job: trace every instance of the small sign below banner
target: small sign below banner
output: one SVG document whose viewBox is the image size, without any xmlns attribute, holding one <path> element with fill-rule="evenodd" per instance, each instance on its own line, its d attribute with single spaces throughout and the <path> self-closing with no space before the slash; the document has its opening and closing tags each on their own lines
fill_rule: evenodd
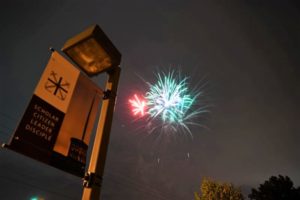
<svg viewBox="0 0 300 200">
<path fill-rule="evenodd" d="M 54 50 L 31 99 L 29 104 L 10 142 L 7 146 L 10 149 L 40 161 L 78 176 L 83 177 L 86 160 L 86 156 L 90 137 L 98 110 L 103 91 L 87 77 L 63 57 Z"/>
</svg>

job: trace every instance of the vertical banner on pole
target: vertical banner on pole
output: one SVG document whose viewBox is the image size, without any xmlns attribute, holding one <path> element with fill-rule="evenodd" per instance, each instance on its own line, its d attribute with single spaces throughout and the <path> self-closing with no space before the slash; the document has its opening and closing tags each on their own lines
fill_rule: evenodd
<svg viewBox="0 0 300 200">
<path fill-rule="evenodd" d="M 86 155 L 91 133 L 98 110 L 102 90 L 96 86 L 93 82 L 57 52 L 54 50 L 43 73 L 25 112 L 20 122 L 7 147 L 15 151 L 60 169 L 78 176 L 83 177 L 86 160 Z"/>
</svg>

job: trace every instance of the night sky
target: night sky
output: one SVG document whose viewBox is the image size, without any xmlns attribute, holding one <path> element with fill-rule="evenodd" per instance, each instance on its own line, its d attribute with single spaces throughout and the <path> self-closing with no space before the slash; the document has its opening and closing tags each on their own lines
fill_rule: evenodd
<svg viewBox="0 0 300 200">
<path fill-rule="evenodd" d="M 300 74 L 300 4 L 295 0 L 280 1 L 240 0 L 227 1 L 217 0 L 164 0 L 141 1 L 135 0 L 92 0 L 88 1 L 70 0 L 61 1 L 57 0 L 46 1 L 30 0 L 25 1 L 3 0 L 0 6 L 0 92 L 0 142 L 8 141 L 21 118 L 50 55 L 48 48 L 52 46 L 59 51 L 66 40 L 93 24 L 99 24 L 122 54 L 121 67 L 122 71 L 102 189 L 102 199 L 110 199 L 151 200 L 156 199 L 189 200 L 193 199 L 193 192 L 198 191 L 203 177 L 210 177 L 216 180 L 230 182 L 241 187 L 246 196 L 252 187 L 256 187 L 271 176 L 280 174 L 289 176 L 296 186 L 300 186 L 300 130 L 299 126 Z M 205 126 L 191 128 L 194 136 L 192 140 L 180 135 L 176 136 L 176 142 L 169 140 L 154 142 L 140 124 L 134 123 L 128 109 L 128 98 L 137 91 L 146 90 L 147 86 L 140 77 L 152 83 L 155 79 L 155 72 L 175 69 L 188 76 L 193 84 L 203 85 L 204 94 L 201 102 L 207 104 L 209 112 L 200 117 L 197 122 Z M 81 199 L 81 179 L 6 149 L 0 149 L 0 199 L 29 199 L 34 195 L 49 199 Z M 102 88 L 107 75 L 103 74 L 93 79 Z"/>
</svg>

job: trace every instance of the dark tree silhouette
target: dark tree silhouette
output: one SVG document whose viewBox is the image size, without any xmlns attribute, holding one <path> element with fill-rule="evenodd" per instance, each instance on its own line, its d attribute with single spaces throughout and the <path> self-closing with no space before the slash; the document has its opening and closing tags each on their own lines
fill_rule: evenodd
<svg viewBox="0 0 300 200">
<path fill-rule="evenodd" d="M 262 185 L 261 183 L 257 190 L 253 188 L 251 192 L 252 193 L 247 196 L 252 200 L 300 200 L 300 187 L 296 188 L 293 186 L 293 182 L 291 180 L 288 176 L 284 176 L 280 175 L 277 177 L 273 176 L 268 179 L 270 180 L 265 181 Z"/>
</svg>

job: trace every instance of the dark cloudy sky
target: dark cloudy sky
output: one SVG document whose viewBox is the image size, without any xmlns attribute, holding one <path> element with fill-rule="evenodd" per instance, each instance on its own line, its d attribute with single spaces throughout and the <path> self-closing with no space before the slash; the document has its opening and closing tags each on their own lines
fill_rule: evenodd
<svg viewBox="0 0 300 200">
<path fill-rule="evenodd" d="M 300 7 L 296 0 L 279 1 L 239 0 L 226 1 L 222 0 L 155 0 L 149 1 L 127 0 L 92 0 L 88 1 L 70 0 L 61 1 L 57 0 L 46 1 L 30 0 L 25 1 L 11 0 L 2 0 L 0 6 L 0 130 L 0 142 L 7 142 L 23 113 L 49 57 L 48 47 L 61 48 L 66 40 L 92 24 L 99 24 L 122 54 L 122 71 L 116 108 L 105 172 L 101 199 L 116 200 L 120 199 L 141 200 L 164 199 L 180 200 L 193 199 L 193 192 L 198 190 L 202 176 L 207 176 L 217 180 L 231 182 L 243 188 L 246 195 L 251 187 L 256 186 L 271 176 L 281 174 L 290 176 L 296 185 L 300 186 L 300 137 L 299 130 L 300 70 Z M 202 117 L 200 122 L 209 128 L 192 128 L 194 139 L 181 141 L 179 145 L 152 144 L 143 137 L 144 132 L 133 124 L 127 113 L 127 99 L 134 91 L 143 89 L 143 83 L 138 75 L 150 81 L 154 80 L 154 72 L 172 68 L 179 69 L 195 82 L 206 83 L 204 100 L 209 104 L 210 113 Z M 28 199 L 32 196 L 36 195 L 49 199 L 81 199 L 81 180 L 73 176 L 10 151 L 0 150 L 0 199 Z M 105 75 L 93 79 L 101 85 Z"/>
</svg>

